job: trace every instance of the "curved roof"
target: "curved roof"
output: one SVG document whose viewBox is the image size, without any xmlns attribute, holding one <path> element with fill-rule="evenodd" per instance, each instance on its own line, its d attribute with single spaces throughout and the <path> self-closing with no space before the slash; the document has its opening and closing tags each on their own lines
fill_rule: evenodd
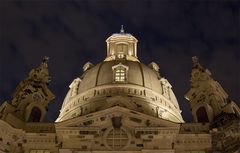
<svg viewBox="0 0 240 153">
<path fill-rule="evenodd" d="M 168 81 L 164 78 L 160 76 L 158 71 L 159 67 L 156 63 L 152 63 L 148 66 L 136 60 L 131 59 L 137 59 L 135 54 L 129 53 L 130 47 L 136 45 L 137 41 L 133 42 L 130 40 L 125 40 L 114 38 L 114 41 L 111 41 L 112 37 L 121 37 L 125 34 L 119 33 L 121 34 L 114 34 L 107 39 L 108 46 L 113 46 L 107 49 L 110 52 L 114 52 L 114 54 L 108 55 L 112 58 L 103 61 L 94 66 L 94 65 L 89 62 L 84 65 L 84 71 L 83 75 L 73 81 L 70 87 L 70 89 L 66 97 L 62 106 L 61 112 L 57 120 L 57 122 L 73 118 L 80 115 L 84 115 L 117 105 L 138 111 L 144 112 L 147 114 L 155 116 L 176 122 L 183 122 L 180 109 L 176 98 Z M 123 71 L 126 80 L 123 82 L 114 80 L 116 73 L 114 70 L 119 64 L 127 69 Z M 128 52 L 123 52 L 122 50 L 118 51 L 116 45 L 118 45 L 118 41 L 128 44 Z M 136 46 L 132 48 L 136 54 Z M 127 41 L 131 41 L 129 45 Z M 119 98 L 113 98 L 117 96 Z"/>
</svg>

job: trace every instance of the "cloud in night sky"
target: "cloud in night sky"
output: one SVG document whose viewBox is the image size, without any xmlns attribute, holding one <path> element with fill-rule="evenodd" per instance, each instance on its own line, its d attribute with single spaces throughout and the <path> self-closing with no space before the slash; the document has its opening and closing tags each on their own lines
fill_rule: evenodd
<svg viewBox="0 0 240 153">
<path fill-rule="evenodd" d="M 191 57 L 197 55 L 200 59 L 201 64 L 211 71 L 214 79 L 220 83 L 232 99 L 240 105 L 240 69 L 240 52 L 239 42 L 240 36 L 240 4 L 236 1 L 196 1 L 192 2 L 188 1 L 181 2 L 163 0 L 141 1 L 134 0 L 130 1 L 123 0 L 113 1 L 64 1 L 58 2 L 49 0 L 32 2 L 28 1 L 23 2 L 19 1 L 1 1 L 0 4 L 0 55 L 1 59 L 0 64 L 0 102 L 9 99 L 11 94 L 19 82 L 25 78 L 30 70 L 38 65 L 41 61 L 42 57 L 46 55 L 50 57 L 50 61 L 49 66 L 52 77 L 50 88 L 56 95 L 56 99 L 49 105 L 48 120 L 54 121 L 58 115 L 63 100 L 70 84 L 74 78 L 82 74 L 82 65 L 88 61 L 90 61 L 95 64 L 103 60 L 106 54 L 106 48 L 105 39 L 113 33 L 118 32 L 122 23 L 125 27 L 126 31 L 132 34 L 139 40 L 138 49 L 138 56 L 141 61 L 146 64 L 154 61 L 160 65 L 160 73 L 169 80 L 178 99 L 180 106 L 183 111 L 183 116 L 186 121 L 191 121 L 190 108 L 188 102 L 184 99 L 184 95 L 190 87 Z"/>
</svg>

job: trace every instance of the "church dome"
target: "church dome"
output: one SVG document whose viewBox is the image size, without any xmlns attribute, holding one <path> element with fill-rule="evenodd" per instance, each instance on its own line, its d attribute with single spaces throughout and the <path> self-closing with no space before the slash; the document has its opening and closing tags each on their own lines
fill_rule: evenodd
<svg viewBox="0 0 240 153">
<path fill-rule="evenodd" d="M 86 115 L 112 107 L 117 106 L 128 108 L 130 110 L 144 113 L 149 115 L 179 123 L 183 122 L 180 109 L 176 98 L 172 90 L 170 83 L 163 77 L 159 73 L 159 68 L 157 64 L 153 62 L 147 66 L 139 61 L 137 57 L 137 39 L 130 34 L 125 33 L 122 28 L 120 33 L 114 34 L 107 39 L 107 56 L 105 60 L 95 65 L 89 62 L 86 63 L 83 67 L 84 73 L 73 81 L 69 87 L 70 88 L 64 100 L 59 116 L 55 122 L 59 122 L 79 116 Z"/>
</svg>

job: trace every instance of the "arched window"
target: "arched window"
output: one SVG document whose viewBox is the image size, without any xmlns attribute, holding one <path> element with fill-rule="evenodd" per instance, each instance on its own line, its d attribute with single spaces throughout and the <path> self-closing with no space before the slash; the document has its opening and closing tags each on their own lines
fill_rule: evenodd
<svg viewBox="0 0 240 153">
<path fill-rule="evenodd" d="M 28 122 L 40 122 L 41 116 L 41 110 L 37 107 L 33 107 L 29 117 Z"/>
<path fill-rule="evenodd" d="M 115 66 L 111 69 L 113 69 L 114 82 L 126 82 L 127 80 L 127 73 L 128 67 L 125 66 L 120 63 L 119 64 Z"/>
<path fill-rule="evenodd" d="M 126 81 L 126 69 L 123 67 L 119 67 L 115 69 L 115 81 L 118 82 L 122 82 Z"/>
<path fill-rule="evenodd" d="M 201 106 L 203 107 L 201 107 L 196 111 L 197 121 L 200 122 L 209 122 L 208 116 L 206 111 L 205 107 Z"/>
</svg>

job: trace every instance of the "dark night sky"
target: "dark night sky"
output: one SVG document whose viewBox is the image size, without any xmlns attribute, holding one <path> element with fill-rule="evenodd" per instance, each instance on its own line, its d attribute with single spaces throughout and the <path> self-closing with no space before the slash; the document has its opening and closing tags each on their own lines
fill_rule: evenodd
<svg viewBox="0 0 240 153">
<path fill-rule="evenodd" d="M 32 2 L 30 0 L 20 1 L 7 1 L 2 0 L 0 6 L 0 102 L 10 99 L 10 96 L 19 82 L 25 78 L 30 70 L 39 65 L 44 55 L 50 56 L 49 68 L 52 79 L 50 89 L 56 94 L 56 99 L 49 105 L 48 120 L 53 121 L 57 118 L 61 105 L 69 86 L 73 79 L 81 74 L 83 64 L 89 61 L 95 64 L 103 60 L 106 55 L 106 48 L 105 39 L 113 33 L 118 32 L 122 23 L 125 27 L 125 30 L 133 35 L 139 40 L 138 47 L 138 57 L 143 63 L 148 64 L 153 61 L 160 65 L 160 71 L 161 75 L 167 78 L 172 85 L 180 106 L 183 111 L 183 118 L 187 121 L 191 120 L 190 108 L 188 102 L 184 99 L 184 95 L 190 87 L 191 57 L 196 55 L 200 58 L 200 62 L 212 72 L 213 78 L 219 82 L 229 95 L 231 99 L 240 104 L 240 46 L 240 6 L 238 0 L 226 1 L 221 0 L 211 1 L 201 0 L 183 1 L 179 2 L 171 0 L 162 0 L 142 1 L 138 0 L 86 1 L 63 1 L 59 2 L 51 0 L 36 1 Z"/>
</svg>

